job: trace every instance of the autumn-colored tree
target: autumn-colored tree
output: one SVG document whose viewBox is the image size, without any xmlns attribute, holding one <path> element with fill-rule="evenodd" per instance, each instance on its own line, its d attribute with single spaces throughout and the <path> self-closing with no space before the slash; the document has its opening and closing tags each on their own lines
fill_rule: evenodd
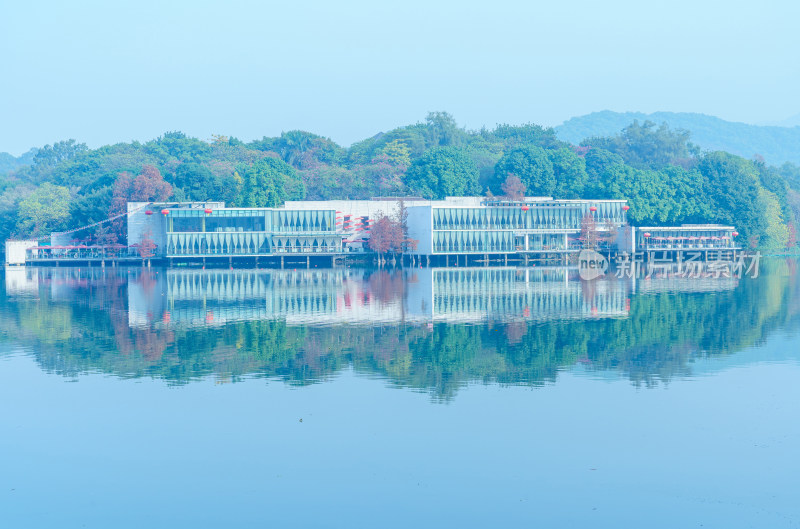
<svg viewBox="0 0 800 529">
<path fill-rule="evenodd" d="M 109 212 L 111 217 L 125 214 L 128 202 L 157 202 L 167 200 L 172 194 L 172 186 L 164 180 L 158 169 L 150 165 L 144 165 L 140 174 L 135 177 L 126 171 L 119 174 L 113 185 L 113 196 Z M 124 240 L 124 230 L 125 226 L 124 217 L 113 221 L 113 229 L 119 240 Z"/>
<path fill-rule="evenodd" d="M 604 226 L 605 233 L 604 236 L 604 240 L 607 242 L 609 246 L 613 246 L 616 242 L 618 234 L 617 231 L 618 225 L 610 219 L 606 219 Z"/>
<path fill-rule="evenodd" d="M 98 245 L 109 245 L 117 243 L 118 239 L 117 235 L 109 225 L 105 224 L 98 227 L 95 232 L 95 240 Z"/>
<path fill-rule="evenodd" d="M 403 237 L 402 228 L 399 222 L 393 220 L 386 216 L 380 216 L 371 226 L 370 237 L 368 241 L 369 248 L 375 252 L 380 254 L 384 254 L 391 251 L 395 252 L 401 249 Z"/>
<path fill-rule="evenodd" d="M 371 223 L 370 237 L 368 241 L 368 247 L 375 252 L 380 254 L 412 251 L 416 249 L 418 241 L 409 238 L 407 234 L 407 210 L 401 201 L 399 212 L 397 218 L 393 219 L 384 215 L 380 216 L 377 220 Z"/>
<path fill-rule="evenodd" d="M 786 245 L 787 249 L 793 249 L 797 243 L 797 231 L 793 222 L 789 222 L 787 226 L 788 230 L 788 237 Z"/>
<path fill-rule="evenodd" d="M 138 253 L 142 259 L 147 259 L 152 258 L 155 254 L 155 250 L 157 247 L 152 237 L 152 231 L 147 229 L 142 235 L 140 241 L 138 245 Z"/>
<path fill-rule="evenodd" d="M 509 173 L 502 185 L 501 188 L 506 198 L 513 201 L 520 201 L 524 200 L 526 188 L 525 184 L 517 176 L 512 173 Z"/>
<path fill-rule="evenodd" d="M 582 219 L 581 224 L 581 240 L 585 249 L 593 249 L 596 247 L 598 235 L 596 222 L 593 215 L 587 212 Z"/>
</svg>

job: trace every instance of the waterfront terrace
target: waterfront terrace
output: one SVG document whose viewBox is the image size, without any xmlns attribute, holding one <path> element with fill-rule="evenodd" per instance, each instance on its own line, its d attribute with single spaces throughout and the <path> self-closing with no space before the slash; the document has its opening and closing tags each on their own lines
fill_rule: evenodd
<svg viewBox="0 0 800 529">
<path fill-rule="evenodd" d="M 562 200 L 549 197 L 526 197 L 521 200 L 480 197 L 448 197 L 443 200 L 427 200 L 417 197 L 384 197 L 370 200 L 290 201 L 276 208 L 228 208 L 221 202 L 200 202 L 128 203 L 126 216 L 127 244 L 97 247 L 76 237 L 75 231 L 52 234 L 49 241 L 6 241 L 6 261 L 7 265 L 72 263 L 127 264 L 156 261 L 168 265 L 176 264 L 296 267 L 331 266 L 351 261 L 370 264 L 379 258 L 368 246 L 376 220 L 385 216 L 395 219 L 404 218 L 405 236 L 415 243 L 398 258 L 411 265 L 447 266 L 526 265 L 562 265 L 573 261 L 576 254 L 587 247 L 607 254 L 666 251 L 675 258 L 690 250 L 701 251 L 738 250 L 735 228 L 716 224 L 634 228 L 629 225 L 627 200 Z"/>
</svg>

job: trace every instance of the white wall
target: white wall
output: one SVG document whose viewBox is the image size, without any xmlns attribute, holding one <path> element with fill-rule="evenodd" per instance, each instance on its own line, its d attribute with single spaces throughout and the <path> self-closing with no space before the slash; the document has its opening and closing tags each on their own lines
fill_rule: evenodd
<svg viewBox="0 0 800 529">
<path fill-rule="evenodd" d="M 417 248 L 415 253 L 425 255 L 432 255 L 432 208 L 429 204 L 425 206 L 415 206 L 406 208 L 408 212 L 407 225 L 409 238 L 417 240 L 418 242 Z"/>
<path fill-rule="evenodd" d="M 37 240 L 7 240 L 5 243 L 5 261 L 6 265 L 24 265 L 26 261 L 26 250 L 39 245 Z"/>
<path fill-rule="evenodd" d="M 128 216 L 127 217 L 127 245 L 140 244 L 143 234 L 150 230 L 152 233 L 152 238 L 157 247 L 156 254 L 162 254 L 166 247 L 166 223 L 165 216 L 160 213 L 162 207 L 158 207 L 158 205 L 141 202 L 129 202 L 127 205 Z M 148 209 L 152 211 L 152 215 L 146 215 L 145 213 Z M 119 241 L 120 243 L 125 244 L 125 241 Z"/>
<path fill-rule="evenodd" d="M 626 226 L 621 226 L 617 229 L 617 233 L 615 243 L 617 250 L 621 252 L 627 252 L 630 254 L 635 252 L 635 227 L 628 225 Z"/>
</svg>

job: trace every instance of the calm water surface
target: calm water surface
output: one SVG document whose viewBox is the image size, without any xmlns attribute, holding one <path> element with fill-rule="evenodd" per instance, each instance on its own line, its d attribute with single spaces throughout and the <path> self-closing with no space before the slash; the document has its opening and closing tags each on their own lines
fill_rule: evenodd
<svg viewBox="0 0 800 529">
<path fill-rule="evenodd" d="M 795 260 L 765 260 L 758 279 L 695 279 L 675 277 L 581 282 L 572 270 L 493 268 L 375 272 L 359 270 L 165 270 L 76 268 L 7 270 L 0 285 L 0 527 L 680 527 L 800 527 L 800 278 Z"/>
</svg>

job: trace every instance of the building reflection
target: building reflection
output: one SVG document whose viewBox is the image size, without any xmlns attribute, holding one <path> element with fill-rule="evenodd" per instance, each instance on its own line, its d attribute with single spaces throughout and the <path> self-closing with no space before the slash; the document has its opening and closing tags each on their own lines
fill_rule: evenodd
<svg viewBox="0 0 800 529">
<path fill-rule="evenodd" d="M 245 376 L 274 377 L 295 384 L 315 383 L 348 367 L 383 377 L 401 386 L 429 390 L 438 397 L 449 398 L 468 381 L 537 384 L 555 380 L 559 370 L 574 366 L 597 373 L 619 370 L 639 385 L 689 375 L 694 357 L 732 353 L 762 340 L 777 328 L 798 329 L 800 309 L 795 261 L 774 262 L 763 278 L 747 279 L 681 277 L 679 269 L 663 269 L 646 278 L 619 279 L 612 273 L 594 281 L 582 281 L 574 268 L 429 268 L 388 271 L 347 268 L 328 270 L 225 270 L 121 268 L 24 268 L 5 275 L 5 296 L 0 296 L 0 330 L 17 342 L 28 345 L 43 370 L 68 376 L 89 372 L 111 373 L 125 377 L 151 376 L 181 384 L 213 374 L 219 380 L 238 380 Z"/>
<path fill-rule="evenodd" d="M 476 267 L 453 269 L 428 268 L 385 271 L 354 269 L 310 270 L 215 270 L 169 269 L 157 274 L 142 274 L 132 280 L 128 288 L 129 324 L 133 327 L 156 325 L 171 328 L 224 325 L 230 322 L 280 319 L 291 325 L 373 324 L 380 323 L 462 323 L 488 321 L 534 321 L 627 316 L 632 282 L 609 277 L 593 281 L 589 287 L 578 276 L 576 270 L 568 268 L 521 269 Z"/>
<path fill-rule="evenodd" d="M 47 288 L 50 300 L 70 301 L 83 296 L 83 303 L 107 304 L 109 296 L 128 298 L 115 304 L 116 310 L 127 310 L 128 325 L 133 328 L 185 328 L 223 325 L 240 321 L 281 320 L 290 325 L 380 324 L 413 323 L 541 322 L 558 320 L 626 317 L 629 313 L 631 294 L 714 292 L 736 289 L 739 279 L 723 277 L 713 278 L 682 277 L 680 268 L 661 269 L 648 278 L 620 278 L 612 274 L 590 281 L 581 280 L 576 269 L 568 267 L 479 267 L 406 269 L 389 271 L 350 268 L 310 270 L 268 270 L 105 268 L 30 268 L 7 270 L 5 276 L 6 295 L 13 297 L 37 297 L 41 288 Z"/>
</svg>

